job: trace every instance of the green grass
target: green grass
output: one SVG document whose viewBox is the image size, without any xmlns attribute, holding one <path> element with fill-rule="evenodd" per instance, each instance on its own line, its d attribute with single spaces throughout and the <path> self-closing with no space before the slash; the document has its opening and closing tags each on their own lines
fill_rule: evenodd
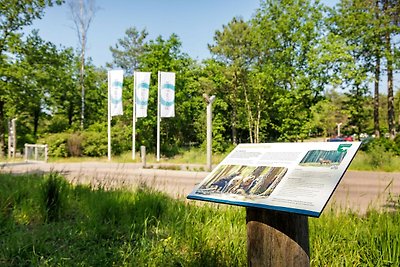
<svg viewBox="0 0 400 267">
<path fill-rule="evenodd" d="M 312 258 L 311 265 L 318 266 L 399 266 L 400 262 L 400 217 L 399 212 L 393 212 L 379 213 L 376 211 L 370 211 L 364 216 L 360 216 L 354 213 L 349 212 L 345 213 L 343 212 L 335 213 L 331 211 L 324 214 L 318 219 L 310 219 L 310 239 Z"/>
<path fill-rule="evenodd" d="M 367 153 L 363 151 L 359 151 L 356 155 L 351 164 L 349 168 L 351 170 L 377 171 L 394 172 L 400 172 L 400 157 L 387 152 L 375 153 Z"/>
<path fill-rule="evenodd" d="M 183 201 L 174 200 L 161 193 L 145 188 L 141 188 L 133 192 L 126 190 L 107 191 L 102 188 L 95 190 L 86 186 L 72 186 L 52 174 L 48 177 L 0 175 L 0 266 L 79 266 L 209 266 L 216 265 L 220 266 L 243 265 L 245 261 L 245 215 L 241 209 L 233 207 L 188 204 Z M 56 191 L 53 187 L 58 187 L 58 197 L 54 197 Z M 232 239 L 226 236 L 238 237 Z"/>
<path fill-rule="evenodd" d="M 199 148 L 192 148 L 189 150 L 183 150 L 182 153 L 170 158 L 164 157 L 160 157 L 160 163 L 188 164 L 206 164 L 206 152 Z M 112 162 L 127 163 L 141 163 L 140 153 L 138 151 L 135 155 L 135 160 L 132 160 L 132 153 L 131 151 L 125 152 L 120 155 L 112 155 Z M 107 162 L 109 158 L 105 157 L 96 158 L 90 157 L 71 157 L 67 158 L 50 158 L 49 161 L 52 162 L 71 162 L 94 161 L 102 161 Z M 227 152 L 222 154 L 218 153 L 214 153 L 212 156 L 212 163 L 217 164 L 223 160 L 229 152 Z M 146 162 L 150 164 L 157 163 L 157 159 L 155 153 L 146 153 Z"/>
<path fill-rule="evenodd" d="M 145 187 L 140 187 L 133 191 L 128 189 L 106 190 L 101 187 L 96 189 L 81 185 L 72 186 L 57 174 L 43 176 L 0 174 L 0 266 L 246 266 L 246 237 L 245 208 L 215 205 L 172 199 L 164 194 Z M 319 219 L 310 219 L 310 241 L 312 266 L 400 266 L 400 215 L 397 201 L 397 211 L 379 213 L 373 210 L 362 216 L 351 212 L 328 210 Z"/>
</svg>

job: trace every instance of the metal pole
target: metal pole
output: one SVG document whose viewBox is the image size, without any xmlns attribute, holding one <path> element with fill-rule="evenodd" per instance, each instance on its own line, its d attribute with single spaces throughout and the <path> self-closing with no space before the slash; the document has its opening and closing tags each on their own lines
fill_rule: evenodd
<svg viewBox="0 0 400 267">
<path fill-rule="evenodd" d="M 134 77 L 133 96 L 133 114 L 132 139 L 132 160 L 135 160 L 135 156 L 136 150 L 135 152 L 136 134 L 136 96 L 136 82 L 137 84 L 136 72 L 134 72 Z"/>
<path fill-rule="evenodd" d="M 15 158 L 16 152 L 17 143 L 16 126 L 16 120 L 18 119 L 12 119 L 11 123 L 12 129 L 12 157 Z"/>
<path fill-rule="evenodd" d="M 8 156 L 9 160 L 11 158 L 11 154 L 12 140 L 12 136 L 13 136 L 11 132 L 12 132 L 11 122 L 12 121 L 8 120 Z"/>
<path fill-rule="evenodd" d="M 25 143 L 24 148 L 24 152 L 25 162 L 29 161 L 28 160 L 28 144 Z"/>
<path fill-rule="evenodd" d="M 111 85 L 110 76 L 110 72 L 108 72 L 108 161 L 111 161 L 111 118 L 110 101 L 110 89 Z"/>
<path fill-rule="evenodd" d="M 210 97 L 206 94 L 202 96 L 205 98 L 205 99 L 207 103 L 207 170 L 210 171 L 212 170 L 212 103 L 213 103 L 215 99 L 215 95 L 214 95 Z"/>
<path fill-rule="evenodd" d="M 161 73 L 162 72 L 158 71 L 158 94 L 157 111 L 157 162 L 161 161 L 160 160 L 160 120 L 161 122 L 160 113 L 160 85 L 161 87 L 160 81 Z"/>
<path fill-rule="evenodd" d="M 341 127 L 342 123 L 336 123 L 337 127 L 337 134 L 339 138 L 340 136 L 340 125 Z"/>
</svg>

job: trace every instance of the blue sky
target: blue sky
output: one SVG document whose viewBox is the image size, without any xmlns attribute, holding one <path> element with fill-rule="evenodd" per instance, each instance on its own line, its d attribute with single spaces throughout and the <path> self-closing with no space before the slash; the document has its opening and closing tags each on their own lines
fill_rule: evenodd
<svg viewBox="0 0 400 267">
<path fill-rule="evenodd" d="M 207 45 L 213 42 L 213 37 L 216 30 L 222 29 L 222 25 L 227 24 L 234 16 L 240 16 L 246 20 L 250 19 L 259 6 L 260 0 L 130 0 L 97 0 L 96 4 L 99 8 L 88 31 L 88 46 L 87 55 L 92 58 L 93 62 L 96 66 L 105 66 L 105 62 L 111 62 L 112 58 L 109 47 L 115 45 L 119 39 L 124 37 L 126 29 L 133 26 L 140 30 L 145 28 L 149 33 L 149 38 L 153 39 L 160 35 L 167 39 L 173 33 L 177 34 L 182 42 L 182 50 L 187 53 L 193 58 L 201 60 L 210 56 Z M 78 48 L 78 39 L 68 6 L 64 5 L 46 9 L 45 15 L 41 20 L 37 20 L 26 30 L 39 29 L 39 35 L 44 39 L 57 45 Z M 338 0 L 325 0 L 323 2 L 331 5 Z"/>
</svg>

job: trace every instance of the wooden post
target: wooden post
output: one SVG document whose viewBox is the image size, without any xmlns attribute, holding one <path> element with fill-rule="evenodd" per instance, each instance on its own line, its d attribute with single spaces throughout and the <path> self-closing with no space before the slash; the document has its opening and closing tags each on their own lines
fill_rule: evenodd
<svg viewBox="0 0 400 267">
<path fill-rule="evenodd" d="M 254 208 L 246 208 L 247 238 L 248 266 L 283 266 L 287 267 L 294 266 L 299 267 L 310 266 L 309 251 L 308 217 L 300 215 L 270 210 Z"/>
</svg>

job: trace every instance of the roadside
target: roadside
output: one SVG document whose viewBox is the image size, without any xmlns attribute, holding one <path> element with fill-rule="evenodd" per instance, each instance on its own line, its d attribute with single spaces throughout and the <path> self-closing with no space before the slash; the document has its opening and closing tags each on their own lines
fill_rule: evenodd
<svg viewBox="0 0 400 267">
<path fill-rule="evenodd" d="M 5 173 L 39 173 L 59 172 L 73 183 L 82 183 L 111 188 L 126 186 L 136 186 L 140 184 L 144 184 L 161 191 L 165 192 L 174 197 L 184 198 L 193 190 L 195 186 L 205 178 L 209 173 L 204 170 L 205 166 L 200 164 L 152 164 L 151 168 L 142 168 L 142 163 L 115 163 L 93 162 L 67 163 L 27 163 L 21 162 L 17 163 L 0 163 L 0 172 Z M 338 207 L 342 210 L 349 209 L 361 213 L 365 213 L 369 208 L 384 209 L 391 209 L 399 206 L 397 198 L 400 194 L 400 172 L 393 172 L 347 171 L 332 197 L 328 203 L 327 209 Z M 391 197 L 393 201 L 389 201 Z"/>
</svg>

